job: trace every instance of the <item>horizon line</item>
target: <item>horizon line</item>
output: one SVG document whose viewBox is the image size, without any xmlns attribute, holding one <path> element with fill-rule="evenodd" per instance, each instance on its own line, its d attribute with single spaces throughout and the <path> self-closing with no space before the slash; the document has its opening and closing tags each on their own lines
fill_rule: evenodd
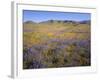
<svg viewBox="0 0 100 80">
<path fill-rule="evenodd" d="M 88 19 L 89 20 L 79 20 L 81 21 L 75 20 L 57 20 L 49 19 L 51 20 L 46 20 L 40 21 L 36 22 L 38 21 L 31 20 L 23 21 L 23 23 L 30 21 L 31 22 L 40 23 L 53 20 L 54 21 L 70 21 L 77 22 L 88 21 L 92 21 Z"/>
</svg>

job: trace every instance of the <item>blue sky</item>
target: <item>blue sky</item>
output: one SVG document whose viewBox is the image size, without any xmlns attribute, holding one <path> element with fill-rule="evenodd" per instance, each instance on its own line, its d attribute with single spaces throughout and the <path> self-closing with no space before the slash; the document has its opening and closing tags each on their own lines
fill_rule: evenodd
<svg viewBox="0 0 100 80">
<path fill-rule="evenodd" d="M 91 20 L 91 16 L 90 13 L 83 13 L 69 12 L 59 12 L 45 11 L 41 11 L 27 10 L 23 10 L 23 20 L 24 22 L 29 21 L 40 22 L 50 20 L 66 20 L 79 21 L 87 20 Z"/>
</svg>

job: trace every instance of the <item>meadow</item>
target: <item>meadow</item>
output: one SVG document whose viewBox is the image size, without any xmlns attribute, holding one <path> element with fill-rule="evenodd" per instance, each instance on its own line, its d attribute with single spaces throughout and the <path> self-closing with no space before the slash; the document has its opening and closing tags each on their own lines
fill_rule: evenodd
<svg viewBox="0 0 100 80">
<path fill-rule="evenodd" d="M 31 21 L 27 21 L 23 23 L 23 69 L 31 69 L 48 68 L 52 68 L 65 67 L 69 67 L 86 66 L 90 66 L 91 64 L 91 43 L 91 34 L 90 29 L 91 31 L 90 22 L 91 21 L 84 21 L 80 22 L 72 21 L 64 20 L 66 21 L 56 20 L 49 20 L 44 22 L 36 23 Z"/>
</svg>

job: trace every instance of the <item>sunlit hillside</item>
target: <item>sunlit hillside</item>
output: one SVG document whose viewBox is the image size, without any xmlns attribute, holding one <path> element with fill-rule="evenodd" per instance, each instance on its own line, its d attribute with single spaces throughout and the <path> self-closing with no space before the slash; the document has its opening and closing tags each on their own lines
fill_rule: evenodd
<svg viewBox="0 0 100 80">
<path fill-rule="evenodd" d="M 66 21 L 54 20 L 49 20 L 47 21 L 46 21 L 38 23 L 30 21 L 28 21 L 23 23 L 23 56 L 23 67 L 24 69 L 39 68 L 48 68 L 61 67 L 65 67 L 82 66 L 89 66 L 90 64 L 90 39 L 91 37 L 90 32 L 91 28 L 90 25 L 90 21 L 83 21 L 79 22 L 64 20 Z"/>
</svg>

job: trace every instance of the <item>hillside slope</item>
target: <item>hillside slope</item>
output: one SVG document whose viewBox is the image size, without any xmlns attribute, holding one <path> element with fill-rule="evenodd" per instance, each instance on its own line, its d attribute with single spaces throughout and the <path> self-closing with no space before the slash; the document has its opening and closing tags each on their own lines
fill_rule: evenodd
<svg viewBox="0 0 100 80">
<path fill-rule="evenodd" d="M 37 68 L 41 68 L 56 67 L 60 67 L 77 66 L 89 66 L 90 64 L 90 30 L 90 24 L 88 20 L 88 22 L 84 21 L 79 22 L 71 21 L 50 20 L 48 21 L 46 21 L 38 23 L 32 22 L 30 21 L 23 23 L 23 48 L 24 46 L 23 55 L 24 53 L 23 60 L 24 58 L 23 67 L 24 69 Z"/>
</svg>

